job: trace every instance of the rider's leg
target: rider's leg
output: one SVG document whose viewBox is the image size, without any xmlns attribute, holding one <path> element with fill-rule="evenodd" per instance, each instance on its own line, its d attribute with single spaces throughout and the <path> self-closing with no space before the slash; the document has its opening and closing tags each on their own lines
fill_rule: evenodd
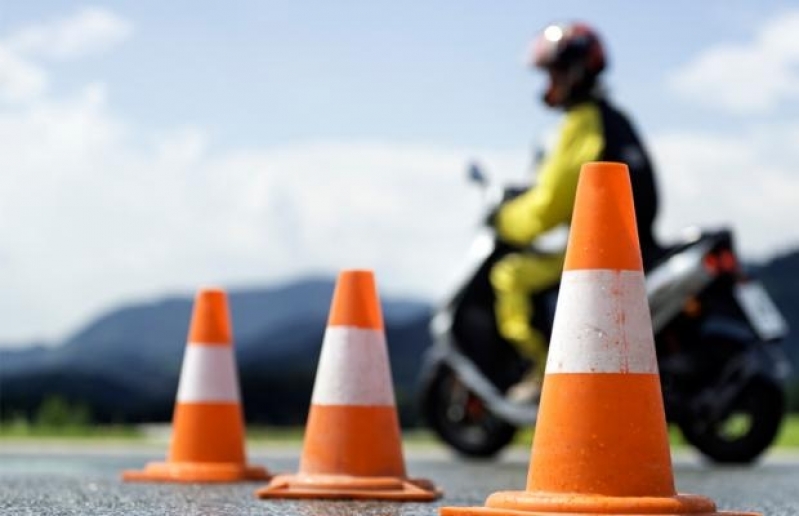
<svg viewBox="0 0 799 516">
<path fill-rule="evenodd" d="M 543 376 L 547 353 L 547 344 L 543 335 L 530 324 L 533 314 L 533 306 L 530 299 L 533 294 L 556 283 L 560 277 L 564 259 L 563 255 L 538 255 L 522 253 L 516 253 L 507 256 L 496 263 L 492 269 L 490 279 L 496 295 L 495 311 L 499 333 L 514 345 L 521 354 L 532 361 L 533 367 L 527 376 L 529 381 L 539 381 Z"/>
</svg>

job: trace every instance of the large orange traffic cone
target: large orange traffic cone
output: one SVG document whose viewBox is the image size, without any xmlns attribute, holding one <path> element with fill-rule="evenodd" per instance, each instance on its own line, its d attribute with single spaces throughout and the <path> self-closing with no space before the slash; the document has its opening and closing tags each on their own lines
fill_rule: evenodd
<svg viewBox="0 0 799 516">
<path fill-rule="evenodd" d="M 426 501 L 439 497 L 441 492 L 428 481 L 407 478 L 404 461 L 381 310 L 372 271 L 350 270 L 340 273 L 336 287 L 320 356 L 306 429 L 300 466 L 298 475 L 278 475 L 266 486 L 255 493 L 261 498 L 376 499 Z"/>
<path fill-rule="evenodd" d="M 226 294 L 221 290 L 200 290 L 196 298 L 182 368 L 173 418 L 172 440 L 166 462 L 149 463 L 143 471 L 125 471 L 122 479 L 129 481 L 193 482 L 228 482 L 269 479 L 265 468 L 248 466 L 245 461 L 243 416 L 240 404 L 239 387 Z"/>
<path fill-rule="evenodd" d="M 626 165 L 615 163 L 588 163 L 582 167 L 548 358 L 538 420 L 534 436 L 526 491 L 498 492 L 488 497 L 485 508 L 441 508 L 441 515 L 598 515 L 649 515 L 742 516 L 753 513 L 717 512 L 713 500 L 698 495 L 676 494 L 651 324 L 637 233 L 629 175 Z"/>
</svg>

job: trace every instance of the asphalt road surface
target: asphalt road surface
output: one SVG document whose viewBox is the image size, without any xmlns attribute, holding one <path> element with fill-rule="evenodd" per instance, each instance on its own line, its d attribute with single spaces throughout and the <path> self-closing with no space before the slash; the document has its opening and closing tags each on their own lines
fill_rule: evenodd
<svg viewBox="0 0 799 516">
<path fill-rule="evenodd" d="M 263 501 L 253 497 L 253 491 L 264 483 L 256 482 L 227 485 L 127 484 L 120 481 L 119 474 L 123 469 L 139 469 L 149 460 L 163 460 L 164 452 L 154 447 L 107 446 L 78 446 L 0 443 L 0 515 L 119 515 L 134 516 L 157 515 L 277 515 L 350 516 L 437 515 L 439 506 L 482 506 L 486 496 L 498 490 L 523 490 L 529 459 L 526 448 L 513 449 L 497 461 L 478 463 L 455 459 L 444 449 L 433 447 L 405 450 L 409 476 L 431 479 L 445 490 L 444 498 L 432 503 L 349 502 L 343 501 Z M 757 511 L 770 516 L 799 516 L 799 454 L 772 453 L 753 467 L 711 467 L 690 453 L 678 452 L 674 459 L 675 481 L 679 492 L 699 494 L 713 498 L 721 510 Z M 259 448 L 250 452 L 250 463 L 266 466 L 273 473 L 297 471 L 298 449 L 285 447 L 275 450 Z"/>
</svg>

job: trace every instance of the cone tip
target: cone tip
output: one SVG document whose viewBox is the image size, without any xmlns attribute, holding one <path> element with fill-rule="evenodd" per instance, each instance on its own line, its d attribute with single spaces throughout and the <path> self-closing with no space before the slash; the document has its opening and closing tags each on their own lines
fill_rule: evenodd
<svg viewBox="0 0 799 516">
<path fill-rule="evenodd" d="M 232 340 L 232 332 L 228 306 L 227 295 L 224 289 L 217 287 L 205 287 L 198 290 L 195 299 L 188 339 L 190 343 L 201 344 L 230 344 Z"/>
<path fill-rule="evenodd" d="M 328 322 L 328 326 L 349 326 L 367 329 L 383 330 L 383 320 L 373 271 L 366 269 L 343 269 L 339 274 L 334 293 Z"/>
<path fill-rule="evenodd" d="M 625 175 L 629 174 L 629 170 L 627 164 L 620 162 L 597 161 L 593 162 L 588 162 L 583 164 L 581 168 L 581 174 L 595 174 L 599 173 L 606 174 L 612 173 Z"/>
<path fill-rule="evenodd" d="M 374 272 L 369 269 L 344 269 L 339 272 L 338 279 L 339 282 L 369 282 L 374 283 Z"/>
<path fill-rule="evenodd" d="M 631 184 L 627 165 L 623 163 L 609 162 L 590 162 L 582 165 L 575 202 L 570 235 L 564 266 L 564 270 L 588 269 L 604 269 L 642 271 L 642 266 Z"/>
<path fill-rule="evenodd" d="M 199 288 L 195 297 L 198 301 L 201 298 L 205 300 L 210 300 L 214 301 L 219 302 L 219 300 L 226 301 L 227 296 L 226 292 L 223 288 L 216 286 L 208 286 Z"/>
</svg>

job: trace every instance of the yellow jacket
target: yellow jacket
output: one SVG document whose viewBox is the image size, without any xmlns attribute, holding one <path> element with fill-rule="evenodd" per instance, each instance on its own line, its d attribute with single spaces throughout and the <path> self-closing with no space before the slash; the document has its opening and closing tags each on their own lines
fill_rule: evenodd
<svg viewBox="0 0 799 516">
<path fill-rule="evenodd" d="M 569 223 L 572 215 L 580 169 L 583 163 L 598 160 L 602 154 L 604 146 L 604 139 L 601 115 L 598 106 L 592 102 L 586 102 L 568 110 L 563 121 L 559 138 L 553 151 L 546 158 L 539 171 L 536 184 L 523 194 L 505 204 L 497 214 L 496 225 L 500 238 L 512 244 L 527 245 L 540 235 L 559 225 Z"/>
</svg>

